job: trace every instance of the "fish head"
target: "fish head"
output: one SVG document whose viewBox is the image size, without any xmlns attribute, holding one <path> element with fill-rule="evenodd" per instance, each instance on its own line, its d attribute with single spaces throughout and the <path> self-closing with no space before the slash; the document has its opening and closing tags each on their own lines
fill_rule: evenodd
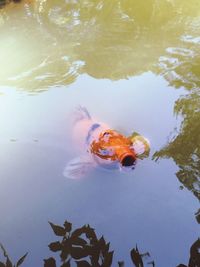
<svg viewBox="0 0 200 267">
<path fill-rule="evenodd" d="M 136 160 L 136 155 L 134 151 L 131 146 L 132 144 L 130 140 L 121 134 L 113 130 L 107 130 L 101 134 L 98 140 L 92 143 L 91 148 L 91 153 L 94 154 L 103 159 L 111 161 L 118 161 L 122 167 L 129 167 L 134 165 Z"/>
</svg>

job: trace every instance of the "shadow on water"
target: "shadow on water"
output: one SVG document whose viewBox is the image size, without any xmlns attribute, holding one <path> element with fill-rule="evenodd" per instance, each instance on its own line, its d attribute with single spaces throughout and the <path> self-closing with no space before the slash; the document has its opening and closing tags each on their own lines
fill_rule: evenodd
<svg viewBox="0 0 200 267">
<path fill-rule="evenodd" d="M 103 236 L 98 239 L 94 229 L 89 226 L 91 225 L 85 225 L 80 228 L 72 230 L 72 224 L 66 220 L 63 225 L 64 226 L 56 225 L 50 222 L 49 223 L 53 231 L 56 236 L 60 237 L 60 240 L 52 242 L 48 246 L 51 252 L 59 253 L 59 258 L 50 257 L 50 258 L 44 260 L 44 267 L 55 267 L 59 265 L 61 267 L 67 267 L 74 266 L 75 263 L 77 267 L 111 267 L 113 261 L 113 257 L 114 251 L 110 251 L 110 243 L 106 242 Z M 156 266 L 154 260 L 152 260 L 149 252 L 141 253 L 137 246 L 130 251 L 130 256 L 134 267 Z M 200 239 L 197 239 L 192 245 L 190 249 L 190 254 L 188 266 L 189 267 L 200 267 Z M 19 259 L 16 265 L 12 264 L 12 263 L 3 245 L 0 245 L 1 250 L 5 259 L 5 263 L 0 262 L 0 267 L 19 267 L 24 261 L 28 253 Z M 122 267 L 126 266 L 124 261 L 118 261 L 118 266 Z M 180 264 L 176 267 L 188 267 L 183 264 Z"/>
</svg>

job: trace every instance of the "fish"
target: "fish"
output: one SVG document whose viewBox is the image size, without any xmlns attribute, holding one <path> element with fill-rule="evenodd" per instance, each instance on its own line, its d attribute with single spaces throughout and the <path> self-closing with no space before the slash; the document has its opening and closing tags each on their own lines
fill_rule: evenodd
<svg viewBox="0 0 200 267">
<path fill-rule="evenodd" d="M 68 178 L 73 179 L 78 179 L 86 176 L 93 168 L 100 167 L 104 169 L 108 169 L 130 170 L 134 169 L 138 159 L 142 159 L 148 157 L 150 152 L 150 141 L 135 131 L 128 137 L 116 130 L 111 128 L 109 125 L 94 118 L 93 118 L 85 107 L 79 106 L 74 114 L 73 127 L 72 131 L 73 141 L 79 149 L 81 155 L 69 161 L 64 168 L 63 175 Z"/>
</svg>

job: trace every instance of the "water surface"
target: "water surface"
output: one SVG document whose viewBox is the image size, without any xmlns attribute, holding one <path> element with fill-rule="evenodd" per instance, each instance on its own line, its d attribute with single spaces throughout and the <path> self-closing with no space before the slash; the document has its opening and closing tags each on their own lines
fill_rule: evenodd
<svg viewBox="0 0 200 267">
<path fill-rule="evenodd" d="M 199 226 L 194 214 L 199 210 L 200 188 L 200 93 L 199 89 L 200 49 L 200 3 L 196 1 L 147 1 L 101 1 L 48 1 L 37 0 L 9 4 L 0 10 L 0 61 L 2 65 L 0 72 L 0 153 L 1 163 L 0 210 L 2 218 L 0 224 L 0 239 L 15 260 L 27 251 L 31 251 L 23 266 L 42 266 L 42 259 L 51 255 L 47 246 L 54 238 L 48 225 L 48 220 L 62 224 L 66 218 L 76 226 L 88 223 L 94 227 L 99 235 L 103 234 L 111 244 L 116 256 L 113 263 L 123 258 L 130 267 L 129 251 L 137 243 L 141 250 L 150 252 L 157 266 L 168 267 L 188 262 L 190 245 L 199 237 Z M 139 162 L 132 173 L 111 172 L 97 169 L 81 180 L 73 181 L 63 177 L 62 172 L 67 161 L 79 155 L 71 141 L 70 133 L 71 127 L 70 120 L 71 114 L 78 105 L 85 106 L 92 115 L 107 123 L 113 128 L 127 135 L 135 131 L 147 137 L 151 144 L 151 154 L 149 158 Z"/>
</svg>

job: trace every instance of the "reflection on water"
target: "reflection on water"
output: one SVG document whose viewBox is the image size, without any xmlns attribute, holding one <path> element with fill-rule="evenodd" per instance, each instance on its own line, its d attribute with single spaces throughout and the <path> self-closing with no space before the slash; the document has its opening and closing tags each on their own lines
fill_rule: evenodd
<svg viewBox="0 0 200 267">
<path fill-rule="evenodd" d="M 71 223 L 66 220 L 62 226 L 54 224 L 50 222 L 49 223 L 55 235 L 60 238 L 60 240 L 52 242 L 48 245 L 50 251 L 55 253 L 59 253 L 59 257 L 60 267 L 66 267 L 75 266 L 70 264 L 76 264 L 77 267 L 111 267 L 113 262 L 113 257 L 114 251 L 110 251 L 110 243 L 105 242 L 104 236 L 98 239 L 94 229 L 88 224 L 74 230 Z M 156 267 L 155 262 L 152 260 L 149 252 L 141 253 L 137 246 L 130 251 L 130 255 L 132 262 L 133 266 L 138 267 L 151 266 Z M 189 257 L 188 267 L 200 267 L 200 239 L 197 239 L 192 245 L 190 249 L 190 259 Z M 1 263 L 3 267 L 15 267 L 11 262 L 7 253 L 3 245 L 0 245 L 2 251 L 6 259 L 6 263 Z M 52 257 L 44 260 L 44 267 L 54 267 L 58 266 L 58 259 L 56 264 L 56 258 Z M 27 253 L 19 259 L 17 263 L 16 267 L 19 267 L 24 261 L 27 255 Z M 124 261 L 118 261 L 118 266 L 122 267 L 126 266 Z M 176 267 L 187 267 L 186 265 L 180 264 Z"/>
<path fill-rule="evenodd" d="M 79 74 L 86 73 L 96 78 L 108 78 L 114 80 L 125 78 L 151 70 L 159 73 L 158 60 L 166 60 L 160 57 L 172 47 L 171 52 L 180 56 L 189 55 L 189 62 L 195 58 L 189 54 L 190 50 L 182 49 L 184 41 L 190 43 L 197 34 L 196 32 L 200 11 L 200 3 L 194 0 L 189 4 L 185 1 L 161 1 L 150 0 L 146 2 L 135 0 L 133 5 L 131 0 L 123 1 L 118 0 L 106 1 L 99 0 L 87 1 L 53 1 L 36 0 L 36 1 L 26 1 L 12 8 L 8 5 L 0 14 L 1 45 L 0 54 L 1 62 L 5 63 L 0 73 L 1 84 L 12 85 L 30 91 L 40 91 L 56 85 L 66 85 L 74 82 Z M 177 64 L 172 56 L 169 63 L 175 68 Z M 189 76 L 187 72 L 183 73 Z"/>
<path fill-rule="evenodd" d="M 28 266 L 38 266 L 44 254 L 41 246 L 49 240 L 49 234 L 44 226 L 49 218 L 63 219 L 63 212 L 78 223 L 89 220 L 112 241 L 116 250 L 120 251 L 120 258 L 126 259 L 131 240 L 130 233 L 134 236 L 134 244 L 138 239 L 144 246 L 144 251 L 151 248 L 156 262 L 163 267 L 174 266 L 179 261 L 178 252 L 183 251 L 180 261 L 186 262 L 188 245 L 192 243 L 199 229 L 194 217 L 194 212 L 199 223 L 199 213 L 193 194 L 200 200 L 200 142 L 199 138 L 200 124 L 200 71 L 200 29 L 200 2 L 195 0 L 150 0 L 146 1 L 136 0 L 85 1 L 69 0 L 54 1 L 50 0 L 26 0 L 17 4 L 12 2 L 0 9 L 0 61 L 2 65 L 0 69 L 0 100 L 1 170 L 0 204 L 0 213 L 4 215 L 0 229 L 2 239 L 7 240 L 10 248 L 15 244 L 15 255 L 22 255 L 26 248 L 22 249 L 29 240 L 33 247 L 33 262 L 26 258 Z M 151 140 L 154 159 L 168 158 L 156 164 L 153 160 L 148 159 L 139 164 L 132 174 L 124 175 L 120 173 L 116 175 L 95 171 L 83 181 L 73 182 L 63 180 L 62 170 L 68 160 L 77 155 L 68 137 L 69 127 L 68 115 L 78 103 L 85 106 L 100 118 L 128 136 L 135 130 Z M 179 191 L 180 184 L 188 190 Z M 41 241 L 40 230 L 44 232 L 44 237 Z M 123 225 L 124 235 L 119 230 Z M 41 242 L 38 248 L 38 238 Z"/>
<path fill-rule="evenodd" d="M 72 231 L 72 224 L 66 220 L 63 225 L 64 226 L 56 225 L 50 222 L 50 223 L 55 235 L 63 239 L 58 241 L 48 244 L 50 251 L 59 253 L 61 263 L 61 267 L 65 266 L 70 267 L 73 262 L 76 262 L 76 267 L 88 267 L 92 266 L 97 267 L 111 267 L 113 262 L 113 257 L 114 251 L 110 251 L 110 243 L 105 242 L 104 236 L 98 239 L 94 229 L 89 226 L 91 225 L 85 225 Z M 154 260 L 152 260 L 149 252 L 141 253 L 137 246 L 130 251 L 130 255 L 132 262 L 133 266 L 138 267 L 151 266 L 156 267 Z M 190 249 L 190 256 L 189 260 L 188 267 L 200 267 L 200 239 L 197 239 L 192 245 Z M 56 267 L 56 260 L 52 257 L 51 257 L 43 261 L 45 262 L 44 267 Z M 126 266 L 125 261 L 118 261 L 118 266 L 122 267 Z M 180 264 L 179 267 L 187 267 L 186 265 Z"/>
<path fill-rule="evenodd" d="M 0 0 L 0 8 L 2 8 L 6 5 L 7 5 L 13 1 L 14 3 L 18 3 L 22 1 L 20 0 Z"/>
<path fill-rule="evenodd" d="M 160 67 L 164 76 L 168 81 L 171 86 L 178 88 L 183 87 L 188 91 L 186 95 L 180 97 L 174 104 L 174 112 L 176 116 L 180 115 L 183 118 L 181 126 L 179 130 L 174 132 L 174 136 L 165 147 L 154 155 L 155 158 L 172 158 L 179 167 L 179 171 L 176 173 L 178 178 L 183 185 L 193 192 L 196 197 L 200 200 L 200 134 L 199 136 L 200 128 L 200 92 L 199 88 L 200 84 L 200 77 L 199 66 L 200 60 L 199 50 L 200 46 L 199 39 L 194 38 L 200 33 L 195 30 L 195 23 L 198 22 L 194 20 L 193 24 L 189 28 L 181 38 L 182 42 L 182 47 L 172 47 L 166 51 L 167 53 L 160 58 Z M 194 36 L 191 35 L 192 32 Z"/>
<path fill-rule="evenodd" d="M 2 262 L 0 262 L 1 267 L 16 267 L 14 266 L 18 267 L 23 263 L 28 253 L 27 253 L 20 258 L 17 262 L 15 266 L 13 263 L 12 263 L 6 250 L 2 244 L 0 244 L 0 246 L 1 252 L 2 252 L 5 259 L 5 262 L 0 261 Z"/>
<path fill-rule="evenodd" d="M 182 123 L 180 130 L 169 143 L 163 149 L 156 153 L 155 153 L 154 157 L 172 157 L 175 162 L 179 167 L 179 170 L 176 175 L 182 184 L 194 193 L 194 194 L 200 201 L 200 134 L 199 136 L 200 128 L 200 93 L 198 89 L 194 89 L 186 95 L 177 100 L 175 104 L 174 110 L 177 115 L 180 114 L 184 117 Z"/>
</svg>

